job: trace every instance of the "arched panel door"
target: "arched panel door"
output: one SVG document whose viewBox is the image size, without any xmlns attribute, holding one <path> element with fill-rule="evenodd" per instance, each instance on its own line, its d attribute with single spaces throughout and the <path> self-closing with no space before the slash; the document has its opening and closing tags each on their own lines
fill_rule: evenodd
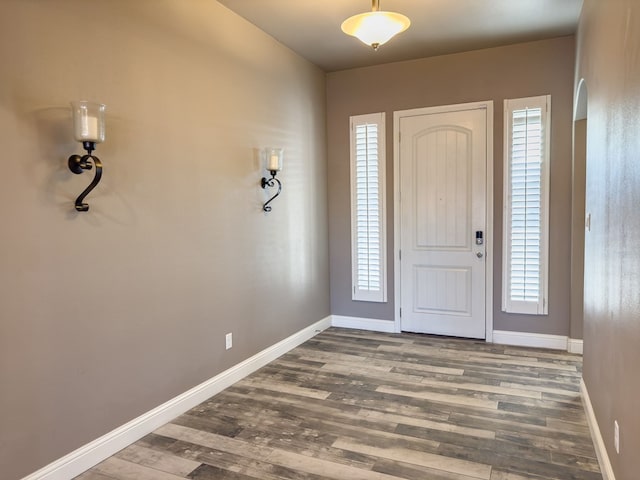
<svg viewBox="0 0 640 480">
<path fill-rule="evenodd" d="M 401 211 L 401 329 L 407 331 L 476 338 L 485 338 L 485 326 L 487 191 L 487 111 L 481 107 L 466 110 L 448 111 L 400 117 L 399 125 L 400 143 L 399 150 Z"/>
</svg>

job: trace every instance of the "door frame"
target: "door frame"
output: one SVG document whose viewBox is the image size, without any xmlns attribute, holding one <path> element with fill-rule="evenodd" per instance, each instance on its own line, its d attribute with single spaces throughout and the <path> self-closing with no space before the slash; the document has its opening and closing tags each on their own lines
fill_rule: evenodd
<svg viewBox="0 0 640 480">
<path fill-rule="evenodd" d="M 493 340 L 493 281 L 494 259 L 494 214 L 493 210 L 494 196 L 494 165 L 493 148 L 494 118 L 493 100 L 486 101 L 394 111 L 393 151 L 394 197 L 394 245 L 393 249 L 394 259 L 394 329 L 397 334 L 401 332 L 400 308 L 401 304 L 401 282 L 400 249 L 401 242 L 400 185 L 399 143 L 400 137 L 400 118 L 428 114 L 453 112 L 465 110 L 482 109 L 486 110 L 486 162 L 486 211 L 485 260 L 486 264 L 485 275 L 485 341 L 490 344 Z"/>
</svg>

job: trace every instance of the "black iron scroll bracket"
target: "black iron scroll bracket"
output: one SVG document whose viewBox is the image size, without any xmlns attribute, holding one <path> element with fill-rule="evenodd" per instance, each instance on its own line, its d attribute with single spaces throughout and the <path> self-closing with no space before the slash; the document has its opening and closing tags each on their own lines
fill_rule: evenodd
<svg viewBox="0 0 640 480">
<path fill-rule="evenodd" d="M 89 185 L 77 198 L 75 202 L 75 209 L 80 212 L 85 212 L 89 210 L 89 206 L 87 203 L 83 203 L 84 198 L 97 186 L 101 179 L 102 173 L 102 164 L 98 157 L 92 155 L 92 152 L 95 148 L 95 142 L 83 142 L 84 147 L 88 153 L 82 156 L 78 155 L 73 155 L 69 157 L 68 162 L 69 169 L 75 174 L 81 174 L 85 170 L 91 170 L 95 164 L 95 175 L 93 180 Z"/>
<path fill-rule="evenodd" d="M 272 177 L 268 180 L 265 176 L 261 180 L 261 186 L 263 189 L 275 187 L 277 182 L 278 188 L 277 192 L 263 205 L 263 209 L 265 212 L 269 212 L 273 209 L 269 204 L 277 197 L 278 197 L 281 192 L 282 188 L 282 184 L 280 180 L 276 178 L 277 171 L 270 171 Z"/>
</svg>

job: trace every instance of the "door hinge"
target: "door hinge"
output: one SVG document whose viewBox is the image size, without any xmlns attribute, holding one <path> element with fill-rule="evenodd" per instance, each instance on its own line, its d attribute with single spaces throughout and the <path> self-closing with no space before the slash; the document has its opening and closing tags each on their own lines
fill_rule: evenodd
<svg viewBox="0 0 640 480">
<path fill-rule="evenodd" d="M 402 316 L 402 309 L 400 306 L 399 313 L 400 319 Z"/>
<path fill-rule="evenodd" d="M 401 251 L 401 250 L 399 250 L 399 259 L 401 262 L 401 256 L 402 258 Z"/>
</svg>

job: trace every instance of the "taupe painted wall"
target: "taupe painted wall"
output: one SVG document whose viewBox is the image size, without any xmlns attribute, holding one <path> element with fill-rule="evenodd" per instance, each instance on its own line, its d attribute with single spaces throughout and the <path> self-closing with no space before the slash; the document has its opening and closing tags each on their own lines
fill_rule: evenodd
<svg viewBox="0 0 640 480">
<path fill-rule="evenodd" d="M 417 60 L 330 73 L 327 77 L 330 245 L 332 314 L 388 320 L 394 319 L 393 258 L 393 112 L 397 110 L 489 100 L 494 100 L 494 246 L 494 329 L 564 335 L 570 334 L 571 232 L 572 97 L 574 70 L 574 36 Z M 549 316 L 516 315 L 501 313 L 501 260 L 502 229 L 503 99 L 552 94 L 552 112 L 551 179 Z M 387 131 L 387 189 L 388 263 L 389 301 L 384 304 L 351 301 L 349 182 L 349 115 L 386 111 Z"/>
<path fill-rule="evenodd" d="M 0 478 L 7 480 L 20 478 L 179 394 L 329 314 L 326 175 L 325 74 L 213 0 L 1 0 L 0 5 L 0 134 L 2 172 L 0 176 L 0 218 L 2 222 L 0 269 Z M 78 214 L 73 208 L 74 199 L 90 182 L 92 174 L 74 175 L 66 168 L 66 157 L 81 150 L 72 137 L 69 101 L 83 98 L 107 103 L 107 140 L 95 152 L 105 164 L 103 181 L 89 198 L 90 212 Z M 267 195 L 258 186 L 263 172 L 255 150 L 267 146 L 285 147 L 284 190 L 267 216 L 260 209 Z M 233 331 L 234 347 L 225 352 L 224 334 Z"/>
<path fill-rule="evenodd" d="M 585 247 L 584 344 L 584 378 L 617 480 L 633 480 L 638 479 L 640 443 L 640 415 L 638 409 L 640 394 L 640 376 L 637 369 L 640 364 L 640 251 L 637 244 L 640 234 L 640 113 L 640 4 L 635 0 L 585 0 L 580 23 L 577 44 L 576 86 L 581 77 L 587 81 L 588 94 L 586 211 L 591 214 L 591 231 L 586 234 Z M 618 420 L 620 427 L 620 455 L 616 454 L 613 444 L 614 420 Z"/>
</svg>

